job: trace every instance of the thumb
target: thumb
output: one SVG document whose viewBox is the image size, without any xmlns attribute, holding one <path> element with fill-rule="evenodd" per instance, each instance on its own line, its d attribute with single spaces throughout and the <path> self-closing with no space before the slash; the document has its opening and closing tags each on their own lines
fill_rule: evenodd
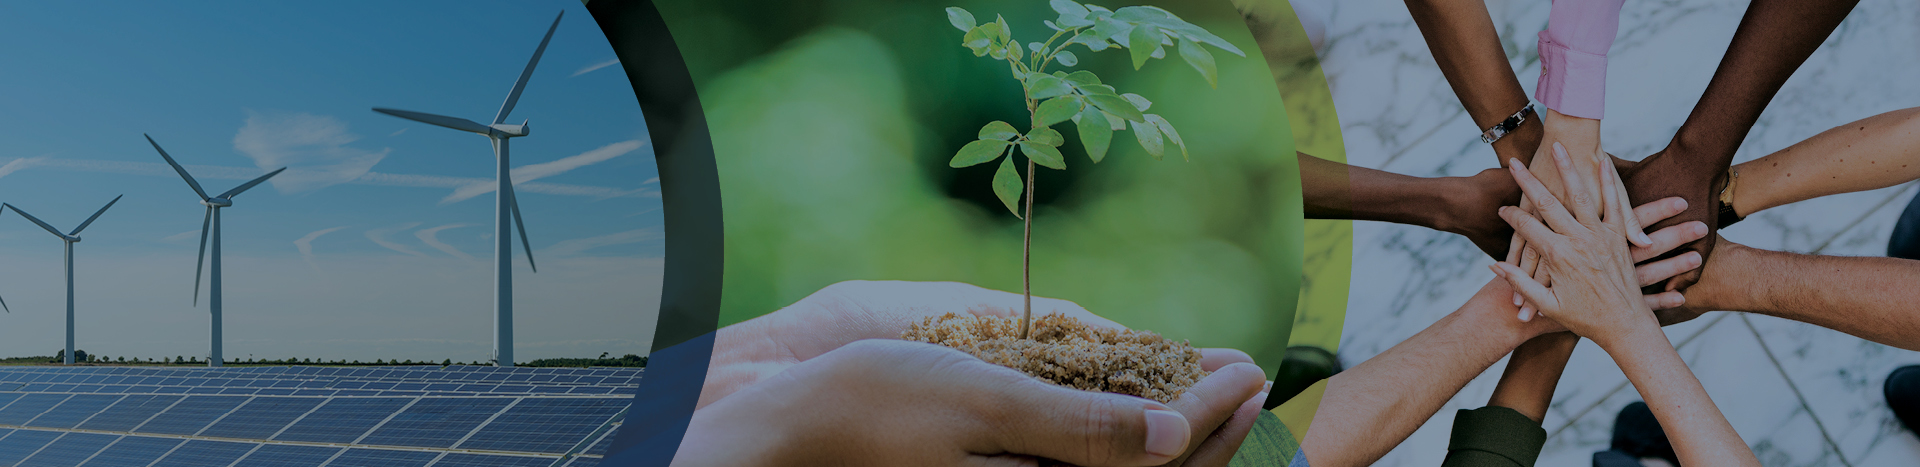
<svg viewBox="0 0 1920 467">
<path fill-rule="evenodd" d="M 1191 425 L 1181 413 L 1156 401 L 1124 395 L 1086 391 L 1047 384 L 1022 385 L 1006 394 L 994 438 L 1010 453 L 1037 456 L 1083 466 L 1140 466 L 1164 464 L 1185 453 L 1191 435 Z"/>
</svg>

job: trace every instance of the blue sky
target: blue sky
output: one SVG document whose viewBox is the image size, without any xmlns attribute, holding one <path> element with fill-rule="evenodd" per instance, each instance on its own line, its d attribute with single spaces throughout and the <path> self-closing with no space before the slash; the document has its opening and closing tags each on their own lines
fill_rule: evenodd
<svg viewBox="0 0 1920 467">
<path fill-rule="evenodd" d="M 490 262 L 493 160 L 486 138 L 373 113 L 370 107 L 390 107 L 488 121 L 557 12 L 567 13 L 509 121 L 531 120 L 532 135 L 513 140 L 512 165 L 540 274 L 530 273 L 516 243 L 519 358 L 644 352 L 651 338 L 663 249 L 657 173 L 640 109 L 605 37 L 579 2 L 458 2 L 198 3 L 187 4 L 0 2 L 0 125 L 10 130 L 0 150 L 0 199 L 68 230 L 117 194 L 127 196 L 85 232 L 77 250 L 79 347 L 98 354 L 148 357 L 205 354 L 208 315 L 192 306 L 193 261 L 204 207 L 140 135 L 149 134 L 215 194 L 282 165 L 290 170 L 241 196 L 225 211 L 227 356 L 484 360 L 490 351 Z M 60 241 L 10 212 L 0 216 L 0 293 L 14 309 L 0 320 L 0 355 L 48 354 L 63 346 Z"/>
</svg>

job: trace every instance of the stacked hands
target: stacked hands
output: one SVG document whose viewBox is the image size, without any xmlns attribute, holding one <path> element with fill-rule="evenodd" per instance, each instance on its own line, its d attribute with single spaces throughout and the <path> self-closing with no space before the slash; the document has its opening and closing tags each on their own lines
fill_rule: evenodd
<svg viewBox="0 0 1920 467">
<path fill-rule="evenodd" d="M 1089 466 L 1226 465 L 1251 429 L 1270 383 L 1246 353 L 1230 349 L 1202 349 L 1201 367 L 1212 373 L 1169 404 L 1123 395 L 1059 387 L 947 347 L 897 339 L 911 324 L 949 313 L 1001 317 L 1020 317 L 1022 296 L 959 283 L 848 281 L 829 286 L 782 310 L 721 329 L 704 389 L 675 465 L 913 465 L 1000 466 L 1039 465 L 1042 460 Z M 1068 301 L 1033 297 L 1034 316 L 1061 313 L 1093 326 L 1124 328 Z"/>
</svg>

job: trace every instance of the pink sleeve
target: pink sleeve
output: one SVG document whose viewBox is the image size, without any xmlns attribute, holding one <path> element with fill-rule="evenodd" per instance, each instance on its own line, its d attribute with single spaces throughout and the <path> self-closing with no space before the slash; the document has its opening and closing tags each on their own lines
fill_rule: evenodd
<svg viewBox="0 0 1920 467">
<path fill-rule="evenodd" d="M 1544 105 L 1562 114 L 1584 118 L 1599 119 L 1603 117 L 1605 90 L 1606 55 L 1617 35 L 1620 11 L 1625 0 L 1554 0 L 1547 29 L 1538 34 L 1538 47 L 1542 68 L 1535 96 Z"/>
</svg>

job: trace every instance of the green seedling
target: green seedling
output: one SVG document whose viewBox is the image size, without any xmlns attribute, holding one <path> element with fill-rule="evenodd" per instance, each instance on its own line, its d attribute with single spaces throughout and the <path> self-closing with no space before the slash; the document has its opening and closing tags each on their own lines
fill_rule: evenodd
<svg viewBox="0 0 1920 467">
<path fill-rule="evenodd" d="M 1022 44 L 1014 39 L 1004 17 L 997 15 L 993 22 L 981 24 L 965 9 L 951 6 L 945 10 L 952 25 L 965 33 L 962 44 L 976 55 L 1007 62 L 1013 79 L 1021 83 L 1031 125 L 1024 133 L 1008 122 L 994 121 L 979 129 L 978 139 L 963 146 L 950 162 L 950 167 L 959 168 L 1000 161 L 991 189 L 1013 214 L 1024 220 L 1022 263 L 1024 303 L 1021 338 L 1028 338 L 1031 319 L 1030 261 L 1035 165 L 1065 171 L 1067 163 L 1060 149 L 1067 139 L 1052 126 L 1072 120 L 1087 156 L 1096 164 L 1105 158 L 1115 131 L 1131 130 L 1140 146 L 1157 160 L 1163 157 L 1169 143 L 1179 149 L 1184 161 L 1189 157 L 1187 146 L 1168 119 L 1147 112 L 1153 103 L 1142 95 L 1120 92 L 1088 70 L 1046 72 L 1052 64 L 1067 70 L 1079 64 L 1079 57 L 1067 48 L 1078 43 L 1089 53 L 1112 49 L 1127 49 L 1136 71 L 1151 59 L 1161 59 L 1172 49 L 1213 87 L 1218 88 L 1215 58 L 1203 44 L 1243 57 L 1243 52 L 1225 40 L 1156 6 L 1130 6 L 1114 10 L 1070 0 L 1051 0 L 1051 6 L 1060 16 L 1042 23 L 1056 32 L 1047 41 Z M 1014 169 L 1014 151 L 1026 158 L 1026 177 Z"/>
</svg>

